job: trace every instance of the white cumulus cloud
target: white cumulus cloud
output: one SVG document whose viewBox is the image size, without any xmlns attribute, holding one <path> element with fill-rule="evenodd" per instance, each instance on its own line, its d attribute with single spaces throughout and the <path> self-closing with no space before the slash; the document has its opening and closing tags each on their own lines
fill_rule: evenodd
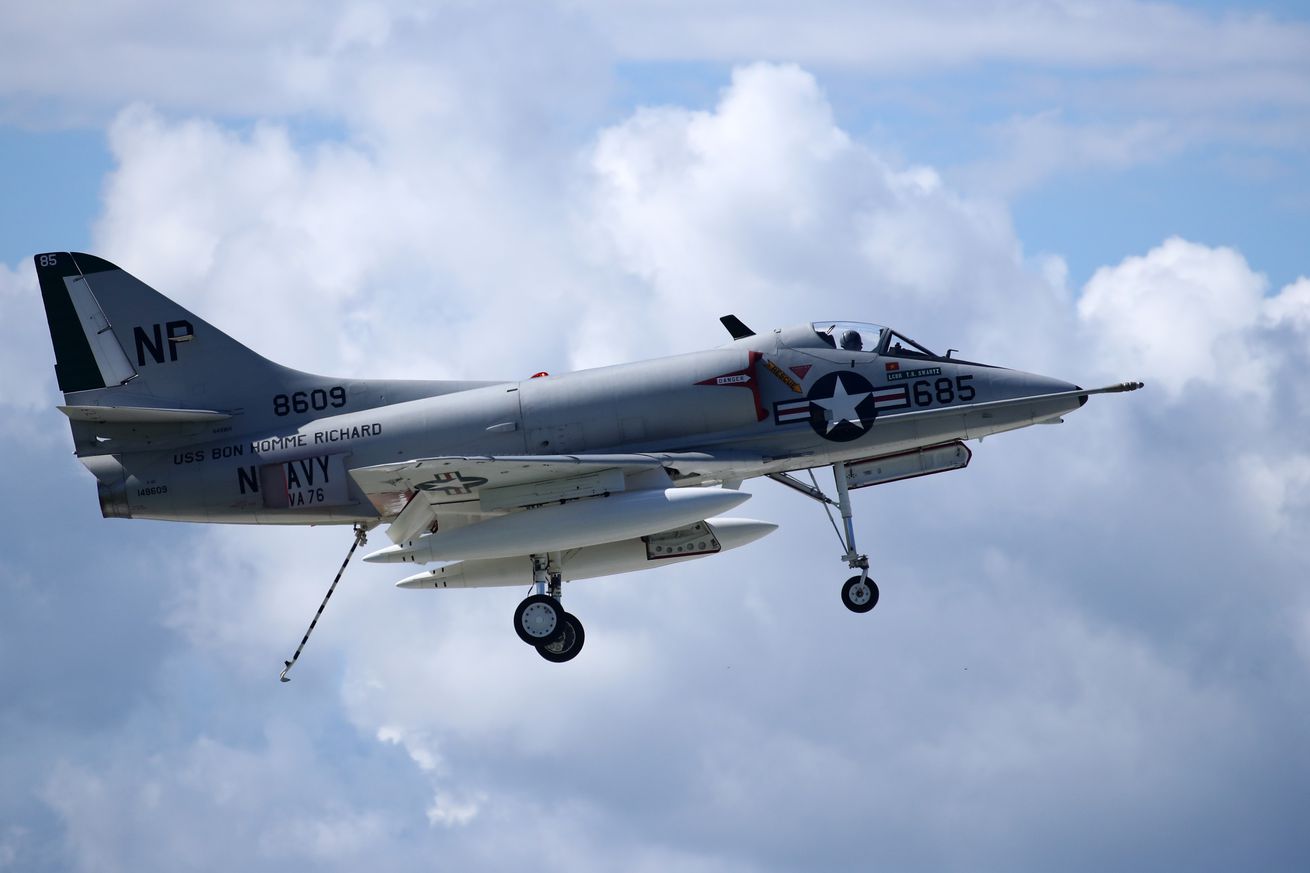
<svg viewBox="0 0 1310 873">
<path fill-rule="evenodd" d="M 59 825 L 39 838 L 82 868 L 428 869 L 436 851 L 452 868 L 836 870 L 875 860 L 906 869 L 1157 866 L 1195 868 L 1216 858 L 1214 844 L 1175 841 L 1174 833 L 1224 833 L 1225 863 L 1278 861 L 1300 847 L 1300 711 L 1284 690 L 1304 682 L 1306 665 L 1284 613 L 1305 614 L 1305 596 L 1288 583 L 1310 572 L 1301 539 L 1272 536 L 1250 507 L 1266 500 L 1294 531 L 1302 471 L 1273 454 L 1305 437 L 1295 409 L 1244 419 L 1216 415 L 1193 387 L 1260 396 L 1255 375 L 1227 373 L 1213 357 L 1239 349 L 1263 378 L 1280 378 L 1299 352 L 1306 291 L 1300 282 L 1274 297 L 1239 253 L 1177 239 L 1097 273 L 1076 305 L 1058 259 L 1028 260 L 1002 203 L 962 196 L 934 169 L 890 160 L 842 126 L 815 75 L 793 65 L 742 66 L 710 107 L 656 106 L 608 117 L 562 101 L 587 122 L 569 135 L 543 120 L 539 92 L 518 87 L 538 74 L 562 94 L 579 65 L 553 77 L 543 55 L 516 56 L 513 39 L 497 43 L 513 75 L 481 77 L 486 61 L 425 64 L 408 55 L 338 66 L 306 50 L 298 81 L 308 91 L 348 81 L 361 104 L 337 139 L 307 143 L 285 119 L 243 125 L 137 106 L 119 113 L 110 136 L 116 162 L 96 236 L 103 253 L 268 355 L 299 366 L 386 375 L 522 375 L 550 364 L 609 363 L 722 342 L 716 316 L 733 309 L 760 330 L 821 316 L 884 319 L 938 348 L 1072 378 L 1106 369 L 1158 383 L 1160 392 L 1096 399 L 1064 424 L 986 441 L 968 472 L 878 488 L 855 499 L 885 599 L 873 616 L 847 615 L 835 595 L 845 571 L 821 510 L 765 482 L 751 483 L 750 513 L 785 525 L 752 549 L 630 577 L 567 586 L 568 607 L 588 624 L 587 650 L 564 669 L 545 663 L 512 636 L 513 591 L 397 592 L 387 566 L 352 566 L 288 685 L 275 681 L 349 542 L 345 531 L 227 530 L 209 532 L 70 517 L 67 500 L 25 480 L 35 510 L 18 519 L 42 584 L 10 585 L 12 632 L 59 627 L 76 666 L 59 679 L 80 698 L 109 683 L 118 709 L 105 725 L 69 716 L 63 734 L 9 727 L 40 774 L 22 777 Z M 413 38 L 386 13 L 367 12 L 311 34 L 345 56 Z M 49 566 L 49 518 L 69 529 L 111 531 L 90 545 L 100 576 Z M 83 633 L 108 625 L 161 640 L 84 644 Z M 42 690 L 24 689 L 24 716 L 39 721 Z M 1255 441 L 1268 446 L 1238 471 L 1230 462 Z M 3 772 L 28 773 L 9 750 Z M 103 615 L 70 612 L 88 598 Z"/>
<path fill-rule="evenodd" d="M 1145 376 L 1176 397 L 1190 382 L 1219 386 L 1258 396 L 1267 394 L 1269 367 L 1264 351 L 1255 342 L 1251 332 L 1260 319 L 1267 280 L 1252 270 L 1240 253 L 1225 247 L 1213 248 L 1174 237 L 1142 256 L 1127 257 L 1120 265 L 1100 268 L 1086 285 L 1078 305 L 1080 318 L 1095 333 L 1097 345 L 1106 357 L 1124 366 L 1141 365 Z"/>
<path fill-rule="evenodd" d="M 33 325 L 45 326 L 45 317 L 34 267 L 29 263 L 12 268 L 0 263 L 0 407 L 8 407 L 0 427 L 8 426 L 14 415 L 28 413 L 47 406 L 52 396 L 57 396 L 54 375 L 54 356 L 48 331 L 33 329 Z"/>
<path fill-rule="evenodd" d="M 960 197 L 928 166 L 896 167 L 836 126 L 829 103 L 812 75 L 797 67 L 760 64 L 737 69 L 712 112 L 663 107 L 644 109 L 601 134 L 591 161 L 597 181 L 592 195 L 589 226 L 600 253 L 651 287 L 661 308 L 679 313 L 706 306 L 777 325 L 825 317 L 860 317 L 892 323 L 932 345 L 966 347 L 977 356 L 1015 354 L 1014 333 L 1026 335 L 1016 366 L 1036 369 L 1055 358 L 1054 331 L 1067 316 L 1061 303 L 1063 292 L 1026 263 L 1006 211 L 998 202 Z M 1015 320 L 1002 328 L 994 316 L 1000 306 Z"/>
</svg>

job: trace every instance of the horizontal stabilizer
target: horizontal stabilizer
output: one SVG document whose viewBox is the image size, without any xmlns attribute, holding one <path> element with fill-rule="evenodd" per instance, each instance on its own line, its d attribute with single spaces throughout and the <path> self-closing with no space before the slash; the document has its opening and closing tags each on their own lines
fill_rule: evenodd
<svg viewBox="0 0 1310 873">
<path fill-rule="evenodd" d="M 112 424 L 187 424 L 215 422 L 231 418 L 231 414 L 210 410 L 157 408 L 149 407 L 82 406 L 61 406 L 56 407 L 72 421 Z"/>
</svg>

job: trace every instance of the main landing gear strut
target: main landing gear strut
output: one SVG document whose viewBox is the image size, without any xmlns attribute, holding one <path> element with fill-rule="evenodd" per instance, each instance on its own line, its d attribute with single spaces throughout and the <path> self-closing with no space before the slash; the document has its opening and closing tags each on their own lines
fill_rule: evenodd
<svg viewBox="0 0 1310 873">
<path fill-rule="evenodd" d="M 859 553 L 856 547 L 852 508 L 847 477 L 847 463 L 837 461 L 832 467 L 838 499 L 834 501 L 822 492 L 810 471 L 812 485 L 808 485 L 785 473 L 771 474 L 771 478 L 823 504 L 844 551 L 843 557 L 849 568 L 861 571 L 847 580 L 841 590 L 841 598 L 844 605 L 853 612 L 864 613 L 871 611 L 878 604 L 879 590 L 875 581 L 869 577 L 869 564 L 867 555 Z M 842 528 L 838 527 L 830 512 L 833 505 L 839 509 L 843 523 Z"/>
<path fill-rule="evenodd" d="M 557 663 L 572 660 L 581 650 L 586 640 L 582 623 L 573 615 L 564 611 L 562 605 L 562 581 L 557 554 L 545 555 L 531 555 L 536 592 L 523 600 L 514 613 L 514 628 L 521 640 L 535 648 L 544 659 Z"/>
</svg>

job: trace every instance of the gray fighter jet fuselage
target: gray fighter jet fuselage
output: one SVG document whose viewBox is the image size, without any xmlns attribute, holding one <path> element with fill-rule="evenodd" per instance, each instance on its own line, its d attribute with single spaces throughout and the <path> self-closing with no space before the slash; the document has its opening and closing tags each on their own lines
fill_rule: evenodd
<svg viewBox="0 0 1310 873">
<path fill-rule="evenodd" d="M 964 467 L 971 456 L 963 441 L 1050 421 L 1082 406 L 1090 394 L 1134 389 L 1139 382 L 1089 390 L 1056 379 L 939 355 L 890 328 L 857 322 L 821 321 L 756 335 L 732 315 L 722 319 L 734 339 L 713 350 L 507 383 L 336 379 L 289 370 L 261 357 L 112 264 L 82 253 L 47 253 L 35 258 L 77 455 L 96 477 L 104 516 L 203 522 L 278 524 L 353 524 L 359 533 L 385 523 L 393 544 L 365 560 L 402 563 L 448 562 L 399 584 L 417 589 L 539 583 L 515 615 L 516 631 L 550 660 L 569 660 L 581 647 L 581 624 L 560 608 L 561 582 L 707 556 L 772 532 L 769 522 L 715 517 L 745 499 L 738 486 L 763 475 L 842 510 L 848 566 L 861 571 L 842 591 L 850 609 L 865 612 L 878 600 L 866 558 L 855 549 L 849 489 Z M 788 474 L 819 467 L 832 467 L 837 500 Z"/>
</svg>

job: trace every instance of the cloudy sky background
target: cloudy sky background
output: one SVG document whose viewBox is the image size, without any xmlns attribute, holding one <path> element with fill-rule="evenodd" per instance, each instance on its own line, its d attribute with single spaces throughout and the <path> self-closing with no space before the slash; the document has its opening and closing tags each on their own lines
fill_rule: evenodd
<svg viewBox="0 0 1310 873">
<path fill-rule="evenodd" d="M 226 3 L 207 9 L 140 1 L 0 5 L 0 441 L 7 486 L 0 579 L 0 870 L 469 869 L 764 871 L 835 869 L 1305 869 L 1310 795 L 1310 386 L 1310 19 L 1298 4 L 982 3 L 684 3 Z M 567 601 L 589 630 L 585 653 L 565 667 L 540 661 L 509 628 L 519 591 L 400 592 L 388 566 L 352 566 L 289 686 L 275 681 L 350 541 L 344 530 L 219 529 L 100 519 L 92 479 L 72 457 L 30 255 L 69 248 L 100 253 L 268 356 L 300 368 L 354 377 L 513 378 L 705 348 L 725 340 L 716 317 L 733 311 L 758 329 L 831 316 L 889 323 L 930 346 L 1082 383 L 1145 379 L 1144 393 L 1095 399 L 1065 423 L 987 439 L 967 471 L 857 493 L 857 523 L 884 595 L 876 612 L 855 617 L 839 605 L 840 548 L 818 507 L 766 481 L 740 512 L 783 525 L 756 546 L 695 564 L 570 586 Z"/>
</svg>

